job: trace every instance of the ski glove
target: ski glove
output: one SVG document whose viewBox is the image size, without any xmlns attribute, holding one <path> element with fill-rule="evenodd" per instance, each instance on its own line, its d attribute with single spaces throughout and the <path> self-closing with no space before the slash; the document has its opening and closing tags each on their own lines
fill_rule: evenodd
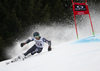
<svg viewBox="0 0 100 71">
<path fill-rule="evenodd" d="M 48 51 L 51 51 L 52 49 L 50 45 L 48 48 Z"/>
<path fill-rule="evenodd" d="M 21 43 L 20 47 L 21 46 L 22 48 L 25 44 L 26 43 Z"/>
</svg>

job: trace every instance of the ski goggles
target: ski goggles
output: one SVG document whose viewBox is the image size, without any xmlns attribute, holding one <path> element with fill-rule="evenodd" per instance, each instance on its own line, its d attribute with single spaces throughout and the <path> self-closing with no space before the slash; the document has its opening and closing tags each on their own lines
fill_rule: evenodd
<svg viewBox="0 0 100 71">
<path fill-rule="evenodd" d="M 39 36 L 34 36 L 34 38 L 39 38 Z"/>
</svg>

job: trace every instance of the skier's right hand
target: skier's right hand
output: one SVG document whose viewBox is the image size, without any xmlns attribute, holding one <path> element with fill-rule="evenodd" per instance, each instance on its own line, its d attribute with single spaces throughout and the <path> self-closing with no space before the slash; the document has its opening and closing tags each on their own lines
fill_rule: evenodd
<svg viewBox="0 0 100 71">
<path fill-rule="evenodd" d="M 21 46 L 22 48 L 25 44 L 26 43 L 21 43 L 20 47 Z"/>
<path fill-rule="evenodd" d="M 51 51 L 52 49 L 50 45 L 48 48 L 48 51 Z"/>
</svg>

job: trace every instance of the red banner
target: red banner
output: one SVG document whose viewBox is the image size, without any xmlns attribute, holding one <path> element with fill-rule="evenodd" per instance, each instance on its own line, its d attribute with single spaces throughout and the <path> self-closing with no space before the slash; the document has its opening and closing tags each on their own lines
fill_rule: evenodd
<svg viewBox="0 0 100 71">
<path fill-rule="evenodd" d="M 73 11 L 74 15 L 82 15 L 89 14 L 88 4 L 87 6 L 86 3 L 73 3 Z"/>
</svg>

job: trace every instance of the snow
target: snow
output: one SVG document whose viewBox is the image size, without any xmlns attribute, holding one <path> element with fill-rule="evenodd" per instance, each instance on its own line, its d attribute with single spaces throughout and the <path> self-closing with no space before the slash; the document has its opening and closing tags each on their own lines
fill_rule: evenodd
<svg viewBox="0 0 100 71">
<path fill-rule="evenodd" d="M 100 71 L 100 36 L 100 26 L 99 22 L 100 18 L 100 9 L 95 6 L 99 6 L 99 4 L 93 4 L 93 2 L 91 7 L 90 5 L 90 11 L 91 17 L 93 24 L 95 34 L 98 34 L 94 36 L 89 36 L 92 34 L 91 29 L 90 21 L 88 15 L 82 16 L 81 18 L 77 16 L 79 18 L 75 19 L 77 20 L 77 25 L 79 36 L 79 40 L 77 40 L 74 38 L 76 38 L 75 27 L 74 25 L 66 25 L 66 23 L 59 23 L 59 25 L 56 25 L 56 23 L 54 23 L 50 26 L 46 26 L 36 25 L 36 28 L 32 28 L 35 26 L 33 25 L 30 29 L 29 31 L 29 28 L 27 32 L 23 37 L 22 36 L 20 41 L 19 39 L 16 44 L 16 41 L 15 42 L 16 45 L 12 46 L 12 48 L 7 49 L 8 58 L 9 57 L 13 57 L 22 53 L 29 49 L 30 46 L 31 48 L 31 44 L 25 45 L 24 48 L 18 48 L 20 47 L 20 43 L 25 41 L 27 38 L 25 37 L 30 37 L 31 34 L 32 36 L 32 32 L 39 31 L 40 35 L 44 37 L 51 40 L 52 42 L 52 46 L 53 50 L 49 52 L 48 53 L 47 48 L 44 48 L 43 52 L 30 57 L 23 61 L 20 60 L 20 61 L 7 65 L 4 63 L 10 61 L 8 60 L 0 62 L 0 71 Z M 70 20 L 70 24 L 74 24 L 74 22 Z M 75 39 L 75 41 L 73 41 L 74 39 Z M 47 47 L 46 45 L 45 47 Z M 88 36 L 90 37 L 87 37 Z M 87 38 L 84 38 L 85 37 Z M 33 43 L 32 44 L 33 46 Z"/>
<path fill-rule="evenodd" d="M 96 37 L 92 36 L 88 37 L 78 40 L 65 43 L 56 45 L 51 47 L 53 47 L 53 50 L 49 52 L 44 50 L 42 53 L 38 54 L 35 55 L 30 57 L 23 61 L 20 61 L 7 65 L 4 63 L 8 61 L 4 61 L 0 62 L 0 71 L 100 71 L 100 46 L 99 48 L 100 44 L 100 36 L 99 34 L 95 36 Z"/>
</svg>

